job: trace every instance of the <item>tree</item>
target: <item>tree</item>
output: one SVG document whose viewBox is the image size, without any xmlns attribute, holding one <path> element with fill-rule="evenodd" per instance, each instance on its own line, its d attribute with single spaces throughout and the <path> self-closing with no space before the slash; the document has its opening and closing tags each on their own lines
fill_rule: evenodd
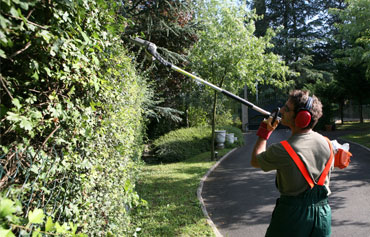
<svg viewBox="0 0 370 237">
<path fill-rule="evenodd" d="M 356 99 L 360 107 L 359 115 L 361 124 L 363 121 L 362 106 L 368 96 L 367 95 L 370 88 L 370 26 L 368 22 L 370 18 L 370 2 L 367 0 L 347 0 L 348 7 L 344 9 L 339 9 L 333 10 L 333 14 L 339 17 L 340 23 L 336 25 L 339 31 L 336 38 L 341 48 L 336 50 L 336 60 L 338 71 L 336 78 L 346 91 L 352 98 Z"/>
<path fill-rule="evenodd" d="M 197 39 L 196 31 L 198 26 L 194 24 L 194 8 L 193 1 L 187 0 L 171 0 L 167 1 L 155 0 L 137 0 L 129 1 L 125 0 L 123 6 L 122 14 L 130 20 L 132 24 L 128 24 L 125 31 L 125 36 L 139 36 L 156 44 L 162 56 L 180 67 L 186 67 L 185 53 Z M 158 102 L 150 106 L 152 111 L 148 124 L 148 135 L 150 139 L 161 135 L 179 126 L 180 116 L 181 112 L 178 110 L 183 110 L 182 105 L 183 95 L 188 88 L 188 82 L 183 75 L 168 69 L 152 61 L 150 56 L 138 48 L 131 49 L 137 55 L 138 69 L 149 78 L 154 89 L 154 99 Z"/>
<path fill-rule="evenodd" d="M 333 24 L 337 18 L 328 14 L 328 9 L 334 7 L 343 8 L 342 0 L 333 0 L 325 1 L 321 0 L 307 1 L 295 1 L 257 0 L 247 1 L 252 8 L 256 9 L 256 13 L 263 18 L 256 21 L 256 36 L 264 36 L 268 26 L 278 31 L 273 40 L 274 45 L 273 52 L 282 56 L 286 63 L 293 70 L 299 73 L 299 77 L 294 77 L 296 88 L 302 88 L 306 85 L 324 79 L 328 81 L 332 79 L 330 74 L 334 68 L 332 58 L 332 34 L 334 29 Z"/>
<path fill-rule="evenodd" d="M 257 16 L 251 12 L 247 12 L 245 5 L 237 5 L 231 1 L 208 0 L 210 1 L 200 1 L 197 16 L 197 21 L 204 27 L 198 34 L 200 39 L 194 46 L 191 52 L 190 58 L 192 63 L 192 69 L 197 72 L 203 78 L 218 86 L 234 92 L 242 88 L 245 84 L 252 88 L 255 82 L 263 83 L 281 87 L 286 84 L 284 78 L 288 70 L 279 56 L 272 53 L 268 53 L 265 51 L 273 46 L 270 42 L 273 35 L 272 31 L 268 30 L 265 36 L 259 38 L 254 35 L 255 28 L 253 23 Z M 215 121 L 217 102 L 217 93 L 206 87 L 209 93 L 213 93 L 212 118 L 212 146 L 211 157 L 214 158 Z"/>
</svg>

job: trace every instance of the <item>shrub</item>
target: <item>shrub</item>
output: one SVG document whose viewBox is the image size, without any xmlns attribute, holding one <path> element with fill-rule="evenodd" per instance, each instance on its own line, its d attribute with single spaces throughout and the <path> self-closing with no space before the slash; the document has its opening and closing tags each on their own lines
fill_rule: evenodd
<svg viewBox="0 0 370 237">
<path fill-rule="evenodd" d="M 189 126 L 192 127 L 205 126 L 208 124 L 208 120 L 209 116 L 208 116 L 207 112 L 200 107 L 196 107 L 190 106 L 188 110 L 188 118 Z"/>
<path fill-rule="evenodd" d="M 198 127 L 184 128 L 172 131 L 160 137 L 153 142 L 155 155 L 156 160 L 160 162 L 172 162 L 181 161 L 189 158 L 196 155 L 210 150 L 211 138 L 211 128 L 206 126 L 202 127 Z"/>
<path fill-rule="evenodd" d="M 221 126 L 225 126 L 232 125 L 233 123 L 233 117 L 231 111 L 232 110 L 227 110 L 221 113 L 217 113 L 216 116 L 216 124 L 220 125 Z"/>
<path fill-rule="evenodd" d="M 240 129 L 241 131 L 242 129 L 242 122 L 239 116 L 238 116 L 234 118 L 233 122 L 233 126 Z"/>
<path fill-rule="evenodd" d="M 184 128 L 172 131 L 157 139 L 153 142 L 155 155 L 153 162 L 174 162 L 181 161 L 187 159 L 204 152 L 210 151 L 211 147 L 211 128 L 207 126 L 202 127 L 198 127 Z M 235 147 L 243 145 L 244 143 L 243 135 L 240 129 L 230 126 L 220 126 L 219 129 L 225 130 L 229 133 L 234 133 L 234 135 L 238 137 L 238 141 L 233 144 L 229 144 L 225 143 L 226 147 Z"/>
</svg>

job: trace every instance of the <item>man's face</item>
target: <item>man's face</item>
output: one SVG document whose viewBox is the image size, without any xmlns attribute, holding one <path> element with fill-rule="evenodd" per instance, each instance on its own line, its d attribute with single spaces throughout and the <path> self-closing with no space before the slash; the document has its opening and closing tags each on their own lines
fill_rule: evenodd
<svg viewBox="0 0 370 237">
<path fill-rule="evenodd" d="M 280 111 L 282 119 L 281 120 L 281 124 L 282 124 L 291 128 L 295 126 L 295 118 L 294 109 L 294 105 L 289 99 L 285 104 Z"/>
</svg>

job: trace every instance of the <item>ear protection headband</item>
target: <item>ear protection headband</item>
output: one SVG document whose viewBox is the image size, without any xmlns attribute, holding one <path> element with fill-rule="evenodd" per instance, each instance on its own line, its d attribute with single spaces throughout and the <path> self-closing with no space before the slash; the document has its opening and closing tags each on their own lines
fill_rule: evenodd
<svg viewBox="0 0 370 237">
<path fill-rule="evenodd" d="M 310 124 L 311 120 L 311 113 L 310 111 L 312 107 L 313 102 L 313 98 L 312 97 L 308 97 L 308 99 L 306 103 L 305 102 L 305 106 L 299 109 L 295 119 L 295 123 L 296 127 L 303 128 L 307 127 Z"/>
</svg>

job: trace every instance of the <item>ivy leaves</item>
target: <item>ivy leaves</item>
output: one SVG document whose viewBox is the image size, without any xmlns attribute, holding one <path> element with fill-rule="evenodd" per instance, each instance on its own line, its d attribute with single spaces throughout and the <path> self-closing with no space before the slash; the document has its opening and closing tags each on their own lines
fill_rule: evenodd
<svg viewBox="0 0 370 237">
<path fill-rule="evenodd" d="M 12 237 L 16 235 L 14 235 L 13 230 L 18 229 L 21 236 L 30 236 L 32 233 L 32 237 L 40 237 L 46 234 L 50 235 L 54 233 L 59 234 L 64 234 L 70 236 L 77 236 L 82 237 L 87 235 L 81 234 L 76 234 L 78 226 L 71 222 L 67 224 L 67 223 L 60 224 L 57 222 L 54 223 L 50 215 L 45 222 L 45 215 L 43 210 L 37 208 L 29 212 L 27 218 L 18 217 L 21 212 L 21 205 L 19 201 L 15 202 L 7 198 L 0 197 L 0 236 Z"/>
<path fill-rule="evenodd" d="M 21 164 L 23 167 L 5 167 L 9 170 L 23 169 L 16 174 L 18 180 L 26 180 L 19 190 L 9 185 L 9 195 L 13 197 L 17 196 L 28 205 L 25 209 L 30 211 L 25 226 L 29 228 L 45 225 L 45 231 L 62 233 L 78 228 L 69 224 L 53 223 L 49 217 L 57 215 L 79 225 L 84 232 L 94 235 L 102 235 L 109 232 L 121 234 L 128 233 L 131 227 L 128 210 L 140 204 L 138 195 L 135 190 L 135 182 L 138 171 L 138 159 L 142 149 L 141 145 L 143 134 L 143 103 L 148 98 L 146 81 L 138 76 L 120 38 L 121 30 L 126 20 L 116 14 L 119 6 L 113 1 L 31 1 L 25 0 L 11 1 L 1 0 L 2 5 L 0 21 L 1 65 L 1 86 L 7 90 L 1 90 L 1 130 L 2 142 L 1 147 L 6 159 L 10 160 L 21 156 L 30 163 L 24 166 L 22 162 L 8 162 L 7 164 Z M 40 234 L 42 229 L 35 229 L 35 235 Z M 39 204 L 37 200 L 49 200 Z M 45 212 L 39 209 L 40 204 Z"/>
</svg>

